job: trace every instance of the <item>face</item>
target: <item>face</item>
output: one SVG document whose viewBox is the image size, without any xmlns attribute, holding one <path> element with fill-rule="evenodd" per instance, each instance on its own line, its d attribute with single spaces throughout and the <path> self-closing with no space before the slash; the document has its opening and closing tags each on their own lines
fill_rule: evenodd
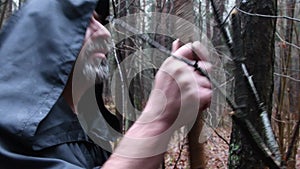
<svg viewBox="0 0 300 169">
<path fill-rule="evenodd" d="M 109 44 L 112 44 L 109 42 L 110 38 L 110 34 L 108 30 L 98 21 L 96 19 L 96 15 L 95 13 L 91 19 L 89 27 L 87 29 L 85 37 L 84 44 L 79 57 L 80 64 L 82 64 L 82 73 L 85 79 L 89 81 L 103 82 L 103 80 L 107 78 L 108 74 L 108 66 L 105 54 L 108 52 Z"/>
</svg>

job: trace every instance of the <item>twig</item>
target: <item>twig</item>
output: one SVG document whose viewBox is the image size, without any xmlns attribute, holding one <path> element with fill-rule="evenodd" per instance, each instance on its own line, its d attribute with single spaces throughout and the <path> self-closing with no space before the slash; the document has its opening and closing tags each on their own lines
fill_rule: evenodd
<svg viewBox="0 0 300 169">
<path fill-rule="evenodd" d="M 231 54 L 233 54 L 232 41 L 231 37 L 230 37 L 227 29 L 223 26 L 222 27 L 223 23 L 221 19 L 221 16 L 219 16 L 219 13 L 215 4 L 213 1 L 214 0 L 210 0 L 213 10 L 215 17 L 215 19 L 223 36 L 225 40 L 225 42 Z"/>
<path fill-rule="evenodd" d="M 133 5 L 135 2 L 135 0 L 131 0 L 128 5 L 124 6 L 123 8 L 118 10 L 120 12 L 116 13 L 118 14 L 114 16 L 117 16 L 125 10 L 129 9 L 129 7 L 133 6 Z M 127 0 L 122 0 L 125 1 Z M 120 3 L 121 3 L 121 2 L 120 1 Z"/>
<path fill-rule="evenodd" d="M 231 15 L 231 14 L 234 10 L 236 7 L 237 6 L 233 6 L 228 14 L 224 20 L 221 24 L 220 26 L 226 25 L 225 24 Z"/>
<path fill-rule="evenodd" d="M 180 159 L 182 153 L 185 145 L 186 143 L 186 136 L 183 140 L 183 144 L 181 144 L 179 151 L 179 153 L 174 165 L 173 169 L 177 169 L 177 165 Z"/>
<path fill-rule="evenodd" d="M 300 82 L 300 79 L 297 79 L 287 75 L 276 73 L 273 74 L 281 77 L 285 77 L 291 80 L 296 82 Z"/>
<path fill-rule="evenodd" d="M 204 123 L 208 125 L 208 127 L 210 127 L 218 137 L 222 140 L 229 146 L 230 145 L 228 141 L 222 136 L 219 134 L 217 130 L 215 130 L 213 126 L 208 123 L 205 119 L 201 118 L 201 119 Z"/>
<path fill-rule="evenodd" d="M 247 15 L 252 16 L 262 17 L 267 18 L 271 18 L 278 19 L 278 18 L 291 20 L 296 22 L 300 22 L 300 19 L 296 18 L 294 18 L 287 16 L 282 16 L 268 15 L 253 13 L 247 12 L 237 7 L 234 8 L 236 9 L 240 12 Z"/>
<path fill-rule="evenodd" d="M 296 48 L 300 50 L 300 46 L 298 46 L 295 44 L 285 41 L 279 34 L 279 33 L 276 32 L 276 36 L 283 42 L 286 44 Z"/>
<path fill-rule="evenodd" d="M 292 139 L 289 146 L 288 147 L 287 154 L 286 152 L 285 162 L 287 163 L 292 153 L 292 151 L 296 142 L 297 138 L 299 134 L 300 122 L 300 121 L 299 119 L 295 127 L 293 134 Z"/>
<path fill-rule="evenodd" d="M 212 129 L 217 136 L 222 140 L 229 146 L 231 144 L 222 136 L 213 128 Z"/>
<path fill-rule="evenodd" d="M 113 12 L 114 16 L 117 16 L 116 9 L 116 7 L 115 0 L 112 0 Z"/>
</svg>

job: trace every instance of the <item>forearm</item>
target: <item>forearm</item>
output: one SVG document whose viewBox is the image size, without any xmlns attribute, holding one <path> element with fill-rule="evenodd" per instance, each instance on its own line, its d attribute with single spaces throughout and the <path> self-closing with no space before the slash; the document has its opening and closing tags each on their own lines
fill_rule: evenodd
<svg viewBox="0 0 300 169">
<path fill-rule="evenodd" d="M 162 162 L 164 153 L 167 149 L 168 143 L 172 134 L 174 130 L 171 126 L 171 122 L 167 120 L 162 116 L 167 112 L 158 112 L 158 109 L 153 109 L 150 111 L 157 111 L 149 113 L 144 111 L 141 116 L 128 131 L 125 135 L 120 143 L 114 152 L 102 168 L 106 169 L 125 168 L 138 169 L 142 168 L 144 169 L 148 169 L 158 168 L 159 164 Z M 159 114 L 153 120 L 148 114 Z"/>
<path fill-rule="evenodd" d="M 102 168 L 103 169 L 125 169 L 129 168 L 127 169 L 157 169 L 161 163 L 163 159 L 163 154 L 157 155 L 152 157 L 144 158 L 128 158 L 119 156 L 115 154 L 112 154 L 108 161 L 105 164 Z"/>
<path fill-rule="evenodd" d="M 135 123 L 132 127 L 126 134 L 120 143 L 115 151 L 108 160 L 103 167 L 105 169 L 127 168 L 134 169 L 141 169 L 139 168 L 147 169 L 151 169 L 158 168 L 159 164 L 163 161 L 163 155 L 167 147 L 170 137 L 169 135 L 158 136 L 159 134 L 155 136 L 147 136 L 146 133 L 154 133 L 153 126 L 147 124 L 143 125 L 137 124 Z M 144 136 L 141 136 L 141 133 L 144 133 Z"/>
</svg>

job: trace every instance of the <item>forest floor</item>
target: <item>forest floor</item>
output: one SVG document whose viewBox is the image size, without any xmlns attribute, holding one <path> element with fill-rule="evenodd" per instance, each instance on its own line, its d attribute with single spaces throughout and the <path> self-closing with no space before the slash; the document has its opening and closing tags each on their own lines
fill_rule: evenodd
<svg viewBox="0 0 300 169">
<path fill-rule="evenodd" d="M 228 150 L 229 148 L 228 144 L 224 141 L 215 133 L 213 133 L 209 139 L 207 141 L 205 145 L 206 151 L 207 166 L 205 167 L 208 169 L 226 169 L 227 167 Z M 186 169 L 190 168 L 189 165 L 188 154 L 189 156 L 187 142 L 186 140 L 182 140 L 180 144 L 178 144 L 177 148 L 174 148 L 168 151 L 165 158 L 165 163 L 166 169 Z M 220 136 L 221 135 L 228 143 L 230 139 L 230 134 L 231 130 L 230 127 L 223 127 L 216 130 Z M 179 155 L 180 153 L 180 157 L 178 157 Z"/>
<path fill-rule="evenodd" d="M 207 140 L 206 147 L 206 152 L 207 164 L 206 169 L 227 169 L 228 154 L 229 146 L 226 142 L 221 139 L 217 134 L 213 133 L 209 139 Z M 180 144 L 178 144 L 178 148 L 172 149 L 167 152 L 165 159 L 165 163 L 166 169 L 189 169 L 188 150 L 187 142 L 186 140 L 182 140 Z M 222 127 L 217 129 L 216 130 L 220 136 L 221 135 L 228 143 L 230 140 L 231 127 Z M 300 169 L 300 146 L 298 146 L 298 149 L 296 159 L 296 169 Z M 182 148 L 180 157 L 178 158 L 179 153 L 180 155 L 180 149 Z"/>
<path fill-rule="evenodd" d="M 211 137 L 208 140 L 206 147 L 206 153 L 208 161 L 207 165 L 207 169 L 226 169 L 227 167 L 229 145 L 222 140 L 217 134 L 213 133 Z M 228 143 L 230 142 L 230 138 L 231 128 L 227 127 L 225 128 L 221 128 L 217 129 L 218 134 L 220 134 Z"/>
</svg>

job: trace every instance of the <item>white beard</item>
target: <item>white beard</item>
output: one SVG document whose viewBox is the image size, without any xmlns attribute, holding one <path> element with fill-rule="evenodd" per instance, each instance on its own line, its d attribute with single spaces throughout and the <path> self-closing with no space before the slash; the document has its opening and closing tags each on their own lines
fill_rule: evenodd
<svg viewBox="0 0 300 169">
<path fill-rule="evenodd" d="M 106 59 L 98 58 L 94 58 L 92 62 L 87 59 L 86 58 L 83 67 L 83 74 L 86 79 L 86 80 L 98 83 L 101 83 L 107 79 L 109 74 L 109 69 L 108 64 Z"/>
<path fill-rule="evenodd" d="M 94 53 L 96 51 L 100 49 L 104 49 L 107 51 L 111 44 L 109 40 L 101 38 L 90 40 L 89 40 L 85 46 L 84 45 L 83 56 L 83 68 L 82 72 L 85 79 L 92 82 L 100 83 L 107 79 L 109 75 L 108 61 L 104 58 L 96 58 L 90 59 Z"/>
</svg>

